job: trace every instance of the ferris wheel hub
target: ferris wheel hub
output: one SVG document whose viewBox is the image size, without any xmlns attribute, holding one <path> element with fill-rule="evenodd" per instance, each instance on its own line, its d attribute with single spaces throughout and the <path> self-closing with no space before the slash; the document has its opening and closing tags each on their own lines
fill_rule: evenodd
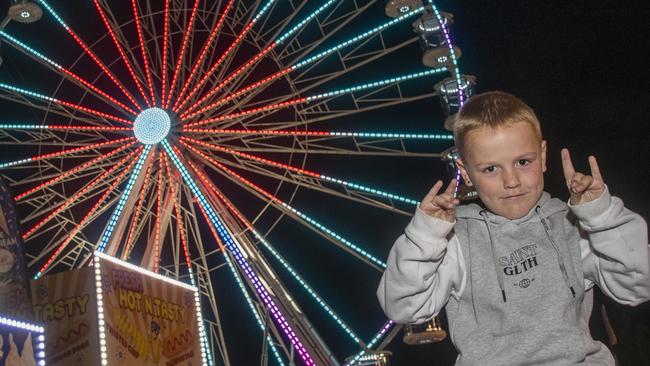
<svg viewBox="0 0 650 366">
<path fill-rule="evenodd" d="M 133 129 L 135 137 L 144 144 L 155 144 L 166 138 L 171 128 L 171 119 L 168 113 L 164 110 L 159 108 L 154 107 L 146 109 L 139 114 L 136 118 Z"/>
</svg>

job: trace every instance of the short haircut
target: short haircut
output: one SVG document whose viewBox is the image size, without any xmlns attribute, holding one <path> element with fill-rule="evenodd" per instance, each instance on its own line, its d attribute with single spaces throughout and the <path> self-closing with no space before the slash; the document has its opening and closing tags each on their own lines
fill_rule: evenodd
<svg viewBox="0 0 650 366">
<path fill-rule="evenodd" d="M 464 140 L 466 136 L 470 131 L 484 127 L 494 128 L 510 126 L 515 123 L 522 122 L 530 124 L 534 129 L 537 137 L 540 142 L 542 138 L 541 129 L 539 121 L 531 107 L 526 104 L 520 99 L 511 94 L 499 91 L 492 91 L 475 95 L 469 99 L 455 116 L 454 127 L 454 140 L 461 157 L 464 149 Z"/>
</svg>

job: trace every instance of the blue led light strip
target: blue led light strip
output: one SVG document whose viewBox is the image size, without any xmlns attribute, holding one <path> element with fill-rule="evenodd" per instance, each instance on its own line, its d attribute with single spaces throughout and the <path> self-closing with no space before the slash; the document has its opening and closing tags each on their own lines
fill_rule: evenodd
<svg viewBox="0 0 650 366">
<path fill-rule="evenodd" d="M 329 0 L 309 15 L 295 26 L 288 31 L 284 33 L 284 34 L 277 38 L 276 43 L 281 43 L 303 26 L 318 15 L 318 14 L 326 9 L 338 0 Z"/>
<path fill-rule="evenodd" d="M 138 160 L 123 192 L 109 220 L 108 224 L 101 237 L 96 251 L 103 252 L 121 215 L 127 200 L 145 162 L 153 145 L 144 145 L 144 149 Z"/>
<path fill-rule="evenodd" d="M 233 204 L 220 192 L 191 164 L 194 171 L 203 179 L 203 183 L 208 185 L 208 188 L 217 195 L 222 202 L 227 206 L 254 235 L 264 246 L 285 268 L 303 287 L 312 297 L 339 326 L 351 337 L 353 341 L 361 345 L 361 340 L 354 332 L 334 311 L 300 275 L 255 229 L 251 223 L 247 220 L 235 209 Z"/>
<path fill-rule="evenodd" d="M 310 63 L 333 53 L 349 45 L 373 34 L 383 30 L 404 20 L 409 18 L 414 15 L 420 14 L 425 7 L 421 7 L 406 13 L 399 17 L 382 24 L 367 31 L 361 33 L 339 44 L 319 53 L 293 65 L 292 70 L 300 68 Z"/>
<path fill-rule="evenodd" d="M 250 23 L 255 24 L 268 10 L 271 6 L 276 0 L 269 0 L 253 19 Z"/>
<path fill-rule="evenodd" d="M 255 236 L 263 245 L 284 267 L 301 285 L 325 311 L 345 332 L 354 342 L 361 344 L 361 340 L 359 337 L 335 312 L 316 292 L 276 250 L 263 238 L 259 234 L 256 230 L 252 230 Z"/>
<path fill-rule="evenodd" d="M 265 330 L 265 325 L 260 317 L 258 312 L 239 275 L 236 270 L 234 265 L 226 252 L 223 257 L 225 258 L 229 268 L 236 280 L 237 284 L 245 298 L 247 303 L 257 322 L 262 332 L 266 331 Z M 285 364 L 273 340 L 269 334 L 266 338 L 267 343 L 271 349 L 279 365 L 284 366 Z"/>
<path fill-rule="evenodd" d="M 134 115 L 137 113 L 134 110 L 125 105 L 99 89 L 89 82 L 65 68 L 59 64 L 45 56 L 31 47 L 22 42 L 3 31 L 0 30 L 0 35 L 4 37 L 28 52 L 62 72 L 62 73 L 71 77 L 96 93 L 114 103 L 128 112 Z"/>
<path fill-rule="evenodd" d="M 344 366 L 351 366 L 355 364 L 358 360 L 366 354 L 368 350 L 375 346 L 375 344 L 396 324 L 392 320 L 388 320 L 381 329 L 366 346 L 366 349 L 362 350 L 351 360 L 347 362 Z"/>
<path fill-rule="evenodd" d="M 224 171 L 228 177 L 234 177 L 258 192 L 269 198 L 275 203 L 284 207 L 310 224 L 316 227 L 322 232 L 326 233 L 330 237 L 335 239 L 346 246 L 382 268 L 386 268 L 386 264 L 380 260 L 330 229 L 284 202 L 241 176 L 235 172 L 193 147 L 186 144 L 187 147 Z"/>
<path fill-rule="evenodd" d="M 389 84 L 423 77 L 447 71 L 447 68 L 437 68 L 409 74 L 391 78 L 373 82 L 370 82 L 351 87 L 341 89 L 306 97 L 307 102 L 328 97 L 349 93 L 365 89 L 377 87 Z"/>
<path fill-rule="evenodd" d="M 314 365 L 314 361 L 306 350 L 302 343 L 284 317 L 262 283 L 246 260 L 232 237 L 228 232 L 225 226 L 221 221 L 212 206 L 192 179 L 186 167 L 184 166 L 167 140 L 166 139 L 161 142 L 166 151 L 183 178 L 183 179 L 197 199 L 199 203 L 225 243 L 228 248 L 239 264 L 253 285 L 269 311 L 273 316 L 304 362 L 309 366 Z"/>
</svg>

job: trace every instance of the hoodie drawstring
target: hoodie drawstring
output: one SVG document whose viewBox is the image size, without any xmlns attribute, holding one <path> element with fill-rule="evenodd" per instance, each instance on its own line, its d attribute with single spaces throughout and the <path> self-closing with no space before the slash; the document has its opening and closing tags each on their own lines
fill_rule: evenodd
<svg viewBox="0 0 650 366">
<path fill-rule="evenodd" d="M 488 234 L 490 240 L 491 252 L 494 263 L 496 273 L 503 300 L 506 303 L 506 295 L 504 286 L 504 282 L 502 273 L 498 270 L 499 266 L 495 254 L 493 237 L 487 216 L 485 210 L 481 210 L 479 213 L 484 220 L 487 228 Z"/>
<path fill-rule="evenodd" d="M 546 219 L 541 216 L 540 211 L 541 207 L 539 205 L 535 207 L 535 212 L 540 219 L 541 222 L 547 237 L 555 251 L 558 260 L 559 266 L 566 284 L 569 288 L 571 292 L 573 297 L 575 297 L 575 291 L 571 283 L 567 273 L 566 266 L 562 257 L 559 251 L 557 244 L 551 234 L 550 227 Z"/>
</svg>

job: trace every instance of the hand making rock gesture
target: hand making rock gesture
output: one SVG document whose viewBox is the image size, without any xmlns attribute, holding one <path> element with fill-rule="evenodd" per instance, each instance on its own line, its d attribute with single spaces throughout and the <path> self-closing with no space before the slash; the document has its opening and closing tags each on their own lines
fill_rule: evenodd
<svg viewBox="0 0 650 366">
<path fill-rule="evenodd" d="M 452 179 L 449 185 L 443 193 L 437 194 L 443 185 L 442 181 L 438 180 L 431 189 L 420 204 L 420 209 L 428 215 L 438 219 L 444 220 L 450 222 L 455 222 L 455 208 L 461 202 L 456 198 L 454 196 L 454 192 L 457 185 L 457 179 Z"/>
<path fill-rule="evenodd" d="M 597 162 L 595 156 L 589 156 L 588 160 L 590 167 L 591 175 L 586 175 L 580 172 L 576 172 L 573 166 L 568 149 L 561 149 L 562 165 L 567 186 L 570 192 L 570 204 L 575 205 L 589 202 L 598 198 L 605 191 L 605 185 Z"/>
</svg>

